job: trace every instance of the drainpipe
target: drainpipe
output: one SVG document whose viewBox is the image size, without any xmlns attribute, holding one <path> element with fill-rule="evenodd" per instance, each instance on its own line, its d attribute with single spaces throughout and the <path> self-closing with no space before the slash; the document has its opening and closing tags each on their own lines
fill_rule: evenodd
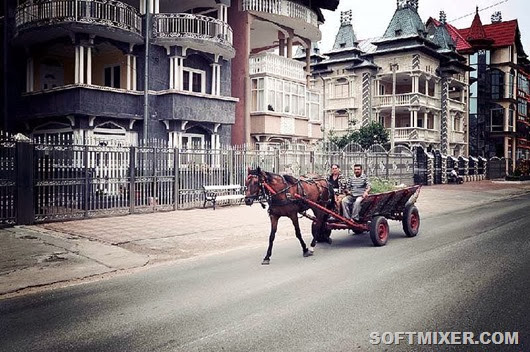
<svg viewBox="0 0 530 352">
<path fill-rule="evenodd" d="M 150 35 L 151 31 L 150 30 L 150 0 L 145 0 L 145 38 L 145 55 L 144 88 L 144 113 L 143 136 L 143 142 L 146 146 L 148 142 L 148 132 L 149 110 L 149 55 Z"/>
</svg>

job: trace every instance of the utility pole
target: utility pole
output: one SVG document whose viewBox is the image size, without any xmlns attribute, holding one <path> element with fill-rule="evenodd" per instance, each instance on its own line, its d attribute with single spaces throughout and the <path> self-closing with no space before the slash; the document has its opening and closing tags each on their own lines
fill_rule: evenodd
<svg viewBox="0 0 530 352">
<path fill-rule="evenodd" d="M 396 109 L 396 71 L 398 67 L 398 65 L 394 60 L 394 62 L 390 64 L 390 65 L 392 72 L 392 100 L 391 119 L 391 123 L 390 144 L 390 150 L 393 150 L 395 146 L 395 131 Z"/>
<path fill-rule="evenodd" d="M 150 7 L 150 0 L 145 0 L 145 54 L 144 87 L 144 113 L 143 136 L 143 144 L 147 146 L 148 140 L 148 133 L 149 111 L 149 56 L 150 34 L 150 14 L 151 16 Z"/>
</svg>

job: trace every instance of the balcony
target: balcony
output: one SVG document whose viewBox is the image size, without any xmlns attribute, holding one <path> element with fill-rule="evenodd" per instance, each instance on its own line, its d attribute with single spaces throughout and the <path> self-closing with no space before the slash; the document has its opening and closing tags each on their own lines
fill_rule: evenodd
<svg viewBox="0 0 530 352">
<path fill-rule="evenodd" d="M 451 110 L 455 110 L 464 113 L 466 112 L 466 104 L 457 100 L 449 99 L 449 109 Z"/>
<path fill-rule="evenodd" d="M 80 115 L 113 117 L 115 118 L 138 119 L 142 118 L 143 114 L 143 93 L 128 91 L 123 89 L 86 85 L 77 85 L 73 84 L 42 91 L 23 94 L 17 114 L 20 119 L 52 117 L 78 114 Z"/>
<path fill-rule="evenodd" d="M 452 131 L 451 134 L 451 138 L 449 142 L 452 143 L 461 144 L 465 143 L 465 135 L 466 133 L 462 131 Z"/>
<path fill-rule="evenodd" d="M 407 93 L 405 94 L 395 94 L 395 107 L 404 107 L 417 106 L 440 110 L 440 99 L 423 94 L 419 93 Z M 380 95 L 374 97 L 374 107 L 384 108 L 388 107 L 392 107 L 392 95 Z"/>
<path fill-rule="evenodd" d="M 15 42 L 26 45 L 49 40 L 65 36 L 65 29 L 68 31 L 93 34 L 97 36 L 138 44 L 143 42 L 142 31 L 142 20 L 137 10 L 133 7 L 118 1 L 80 0 L 51 0 L 38 3 L 27 2 L 17 7 L 16 16 L 16 31 Z"/>
<path fill-rule="evenodd" d="M 296 34 L 302 35 L 307 38 L 318 42 L 321 38 L 321 34 L 318 28 L 318 17 L 315 11 L 301 4 L 287 0 L 243 0 L 242 5 L 242 10 L 250 12 L 268 21 L 288 27 L 293 28 Z"/>
<path fill-rule="evenodd" d="M 440 135 L 439 131 L 421 128 L 396 128 L 394 136 L 396 142 L 411 142 L 418 141 L 432 143 L 440 143 Z"/>
<path fill-rule="evenodd" d="M 253 55 L 250 59 L 250 76 L 261 74 L 275 76 L 286 79 L 302 82 L 306 83 L 306 73 L 304 69 L 306 63 L 284 57 L 271 53 L 262 53 L 257 55 Z"/>
<path fill-rule="evenodd" d="M 235 57 L 235 50 L 232 45 L 233 43 L 233 33 L 231 28 L 227 23 L 211 17 L 184 13 L 170 14 L 153 14 L 153 28 L 152 35 L 154 43 L 160 45 L 177 45 L 194 49 L 205 52 L 217 54 L 229 59 Z"/>
<path fill-rule="evenodd" d="M 326 110 L 334 110 L 349 109 L 356 108 L 355 103 L 355 99 L 352 97 L 349 97 L 345 98 L 331 98 L 326 101 Z"/>
<path fill-rule="evenodd" d="M 151 104 L 157 108 L 159 119 L 172 120 L 182 120 L 208 122 L 227 124 L 233 124 L 235 120 L 235 107 L 237 100 L 236 98 L 220 96 L 215 96 L 191 92 L 177 92 L 170 90 L 158 92 Z"/>
</svg>

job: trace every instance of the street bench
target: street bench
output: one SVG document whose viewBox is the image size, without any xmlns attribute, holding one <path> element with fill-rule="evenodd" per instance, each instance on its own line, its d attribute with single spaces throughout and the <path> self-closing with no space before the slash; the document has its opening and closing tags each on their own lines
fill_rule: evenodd
<svg viewBox="0 0 530 352">
<path fill-rule="evenodd" d="M 216 204 L 218 201 L 229 200 L 237 200 L 241 203 L 245 196 L 242 192 L 244 188 L 239 185 L 234 184 L 232 185 L 215 185 L 203 186 L 205 199 L 204 201 L 203 208 L 207 207 L 206 206 L 207 202 L 211 202 L 213 204 L 213 208 L 215 211 Z"/>
</svg>

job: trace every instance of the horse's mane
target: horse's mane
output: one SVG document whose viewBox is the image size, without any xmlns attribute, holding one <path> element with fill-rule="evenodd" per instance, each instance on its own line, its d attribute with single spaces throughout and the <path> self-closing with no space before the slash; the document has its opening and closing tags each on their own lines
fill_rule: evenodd
<svg viewBox="0 0 530 352">
<path fill-rule="evenodd" d="M 283 175 L 284 179 L 289 183 L 291 184 L 295 184 L 298 183 L 298 179 L 290 175 Z"/>
</svg>

